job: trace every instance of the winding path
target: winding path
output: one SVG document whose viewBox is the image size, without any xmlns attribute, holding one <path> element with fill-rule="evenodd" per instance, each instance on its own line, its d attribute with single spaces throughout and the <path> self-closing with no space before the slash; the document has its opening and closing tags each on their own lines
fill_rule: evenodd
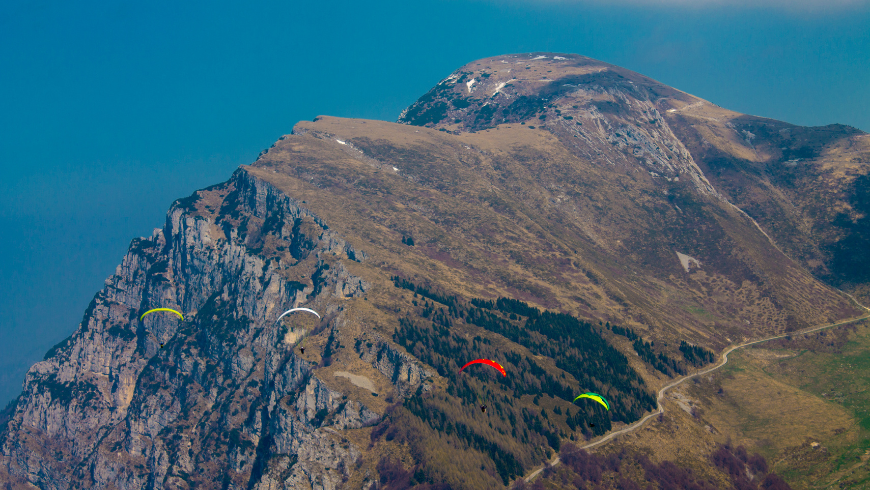
<svg viewBox="0 0 870 490">
<path fill-rule="evenodd" d="M 720 368 L 727 364 L 728 354 L 737 349 L 789 336 L 803 335 L 825 329 L 832 328 L 856 322 L 870 317 L 870 308 L 858 303 L 852 295 L 841 291 L 845 295 L 849 296 L 855 304 L 867 311 L 864 315 L 834 323 L 813 327 L 807 329 L 769 337 L 729 347 L 721 355 L 721 362 L 715 366 L 683 377 L 673 381 L 660 389 L 657 395 L 658 410 L 645 416 L 641 419 L 619 430 L 611 432 L 600 439 L 580 447 L 582 449 L 589 449 L 605 443 L 618 436 L 635 430 L 643 426 L 645 422 L 651 418 L 664 413 L 662 401 L 666 392 L 672 388 L 693 378 L 707 374 Z M 530 483 L 544 468 L 539 468 L 524 479 Z M 559 464 L 559 458 L 557 455 L 549 464 L 553 466 Z"/>
</svg>

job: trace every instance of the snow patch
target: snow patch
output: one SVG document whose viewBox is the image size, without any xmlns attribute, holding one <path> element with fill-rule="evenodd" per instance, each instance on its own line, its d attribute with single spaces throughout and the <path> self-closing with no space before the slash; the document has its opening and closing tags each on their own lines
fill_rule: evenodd
<svg viewBox="0 0 870 490">
<path fill-rule="evenodd" d="M 677 255 L 683 268 L 684 268 L 686 272 L 689 272 L 691 267 L 701 268 L 701 263 L 696 259 L 690 256 L 683 254 L 679 252 L 675 252 Z"/>
<path fill-rule="evenodd" d="M 394 166 L 392 167 L 394 171 L 398 172 L 400 170 L 396 167 Z"/>
<path fill-rule="evenodd" d="M 472 78 L 469 82 L 466 83 L 468 90 L 469 93 L 471 93 L 473 84 L 476 82 L 476 79 Z"/>
<path fill-rule="evenodd" d="M 676 112 L 676 109 L 671 109 L 667 110 L 668 113 L 672 113 Z"/>
<path fill-rule="evenodd" d="M 534 58 L 531 59 L 533 60 L 543 59 L 547 58 L 547 57 L 543 55 L 540 55 Z"/>
<path fill-rule="evenodd" d="M 345 145 L 347 144 L 346 142 L 339 139 L 334 140 L 341 145 Z"/>
<path fill-rule="evenodd" d="M 554 56 L 553 60 L 567 60 L 567 58 L 559 56 Z"/>
<path fill-rule="evenodd" d="M 506 84 L 506 82 L 501 82 L 496 88 L 492 95 L 493 96 L 495 96 Z"/>
</svg>

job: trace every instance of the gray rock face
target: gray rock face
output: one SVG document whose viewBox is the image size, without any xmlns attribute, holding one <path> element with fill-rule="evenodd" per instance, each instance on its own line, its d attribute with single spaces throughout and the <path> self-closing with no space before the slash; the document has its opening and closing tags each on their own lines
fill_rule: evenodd
<svg viewBox="0 0 870 490">
<path fill-rule="evenodd" d="M 198 484 L 208 488 L 295 488 L 336 489 L 348 480 L 361 451 L 335 431 L 365 427 L 380 422 L 380 415 L 364 404 L 330 388 L 317 377 L 317 363 L 300 357 L 285 340 L 286 327 L 275 320 L 286 309 L 302 305 L 317 309 L 324 318 L 311 334 L 324 338 L 347 322 L 341 300 L 363 296 L 372 285 L 349 272 L 342 262 L 367 259 L 298 202 L 240 168 L 228 182 L 198 192 L 173 204 L 164 226 L 149 237 L 133 240 L 126 256 L 91 303 L 75 333 L 54 348 L 27 373 L 25 386 L 0 445 L 0 475 L 44 489 L 101 488 L 188 488 Z M 424 377 L 415 360 L 391 351 L 372 362 L 383 372 L 394 372 L 401 393 Z M 139 318 L 146 311 L 160 306 L 184 313 L 184 321 L 172 313 L 158 312 Z"/>
<path fill-rule="evenodd" d="M 380 336 L 376 336 L 376 342 L 358 342 L 356 349 L 361 359 L 367 362 L 391 380 L 399 394 L 404 397 L 411 395 L 420 387 L 426 392 L 431 386 L 424 383 L 435 374 L 425 369 L 411 356 L 390 343 L 383 340 Z"/>
</svg>

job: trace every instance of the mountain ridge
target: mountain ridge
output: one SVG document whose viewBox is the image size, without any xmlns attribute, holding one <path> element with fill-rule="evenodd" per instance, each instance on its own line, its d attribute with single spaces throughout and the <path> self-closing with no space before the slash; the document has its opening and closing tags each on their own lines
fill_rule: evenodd
<svg viewBox="0 0 870 490">
<path fill-rule="evenodd" d="M 211 486 L 226 488 L 389 488 L 393 480 L 465 488 L 505 486 L 551 456 L 564 442 L 586 440 L 611 428 L 611 419 L 567 399 L 573 391 L 597 391 L 616 404 L 614 428 L 650 411 L 648 396 L 679 373 L 700 367 L 683 345 L 716 350 L 746 338 L 781 333 L 853 315 L 859 311 L 830 284 L 865 292 L 859 271 L 834 281 L 820 272 L 844 268 L 831 248 L 844 240 L 854 249 L 864 241 L 864 193 L 849 190 L 870 173 L 861 153 L 870 140 L 855 129 L 826 126 L 828 134 L 734 113 L 624 69 L 579 56 L 534 53 L 489 58 L 464 65 L 407 109 L 396 123 L 322 116 L 300 124 L 228 180 L 173 203 L 163 228 L 132 243 L 124 260 L 89 307 L 79 328 L 31 369 L 0 439 L 0 481 L 46 488 L 141 488 Z M 304 354 L 297 349 L 287 323 L 274 323 L 281 310 L 304 305 L 322 312 L 323 322 L 304 326 L 311 334 Z M 459 355 L 495 355 L 514 377 L 458 377 Z M 823 193 L 846 218 L 834 231 L 816 232 L 830 212 L 801 225 L 813 208 L 808 192 Z M 138 320 L 146 308 L 174 305 L 185 313 L 185 321 L 154 315 Z M 584 349 L 599 342 L 606 362 Z M 805 157 L 809 161 L 797 177 L 790 173 Z M 491 408 L 485 415 L 476 407 L 483 397 Z M 749 187 L 752 200 L 737 191 Z"/>
</svg>

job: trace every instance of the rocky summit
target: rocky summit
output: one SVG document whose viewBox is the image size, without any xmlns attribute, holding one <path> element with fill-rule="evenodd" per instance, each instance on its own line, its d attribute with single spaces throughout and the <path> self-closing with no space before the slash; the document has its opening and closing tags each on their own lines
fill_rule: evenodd
<svg viewBox="0 0 870 490">
<path fill-rule="evenodd" d="M 728 345 L 861 315 L 857 300 L 870 297 L 870 190 L 870 136 L 854 128 L 837 125 L 809 128 L 732 112 L 628 70 L 573 54 L 533 53 L 486 58 L 457 69 L 402 113 L 397 123 L 325 117 L 301 123 L 228 180 L 173 203 L 162 229 L 132 241 L 125 258 L 88 307 L 78 328 L 29 370 L 21 395 L 2 417 L 0 480 L 8 488 L 74 489 L 206 488 L 245 489 L 501 488 L 514 484 L 563 450 L 579 445 L 656 411 L 656 391 L 675 378 L 706 366 Z M 586 391 L 608 399 L 611 410 L 571 402 Z M 723 485 L 736 481 L 726 471 L 701 466 L 704 479 Z M 478 364 L 458 373 L 459 368 L 475 358 L 492 359 L 505 368 L 507 377 Z M 311 308 L 321 317 L 298 315 L 278 316 L 292 307 Z M 141 315 L 152 308 L 176 308 L 185 319 L 169 314 Z"/>
</svg>

